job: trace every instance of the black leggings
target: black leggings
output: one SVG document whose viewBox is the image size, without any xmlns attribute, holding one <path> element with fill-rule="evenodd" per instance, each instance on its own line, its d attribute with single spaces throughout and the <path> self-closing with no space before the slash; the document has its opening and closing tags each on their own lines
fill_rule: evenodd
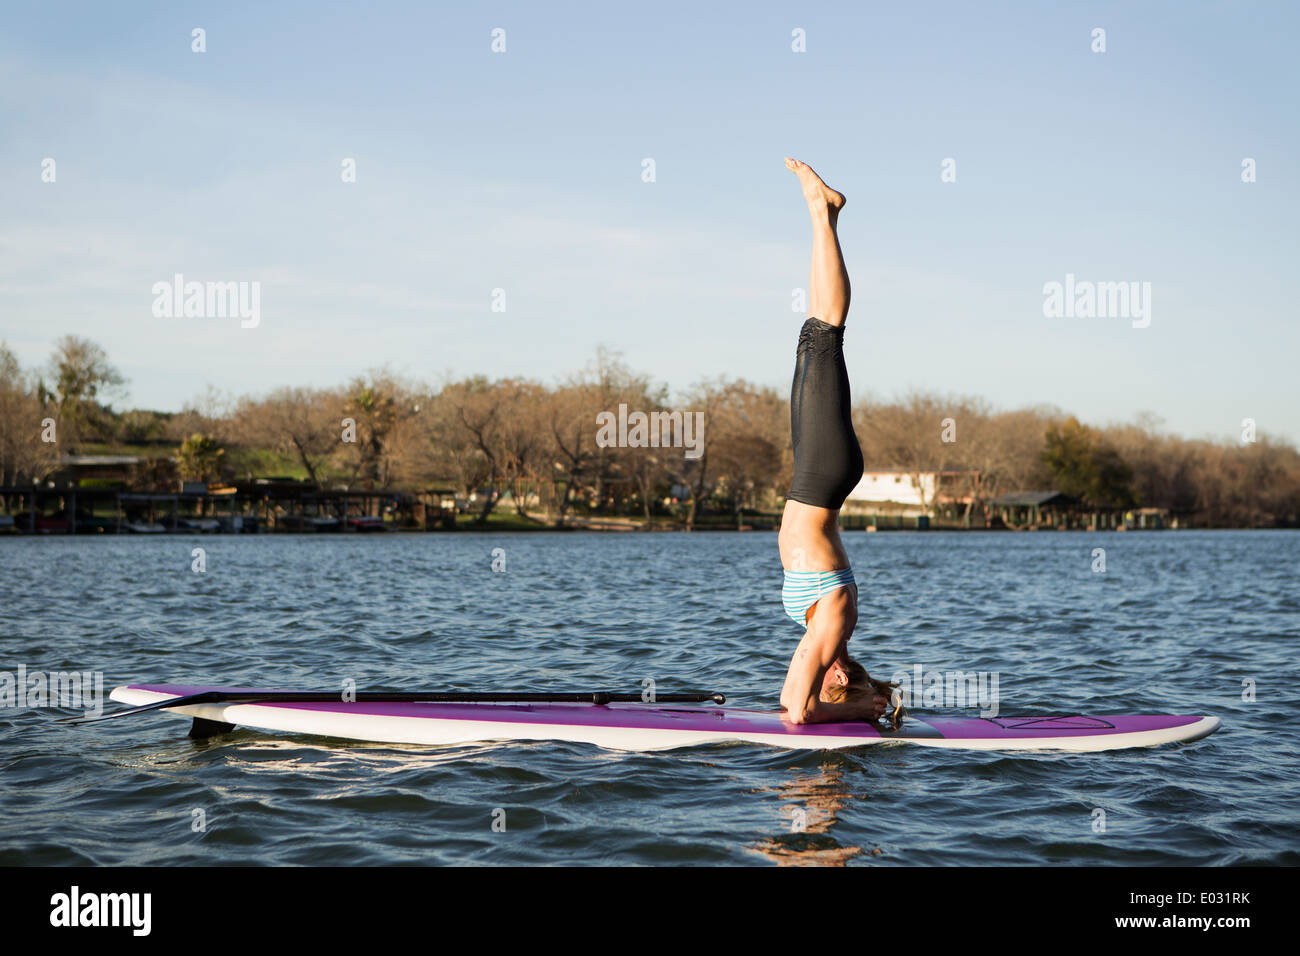
<svg viewBox="0 0 1300 956">
<path fill-rule="evenodd" d="M 787 497 L 806 504 L 829 509 L 838 509 L 863 476 L 863 457 L 851 420 L 850 387 L 842 349 L 844 326 L 833 326 L 815 318 L 808 318 L 800 331 L 790 401 L 794 467 L 793 479 Z"/>
</svg>

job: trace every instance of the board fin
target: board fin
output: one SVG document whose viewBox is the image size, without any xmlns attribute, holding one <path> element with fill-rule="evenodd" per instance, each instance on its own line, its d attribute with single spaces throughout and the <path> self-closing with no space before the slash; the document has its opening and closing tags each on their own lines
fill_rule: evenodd
<svg viewBox="0 0 1300 956">
<path fill-rule="evenodd" d="M 204 739 L 230 732 L 236 729 L 236 725 L 230 723 L 195 717 L 188 733 L 189 738 Z"/>
</svg>

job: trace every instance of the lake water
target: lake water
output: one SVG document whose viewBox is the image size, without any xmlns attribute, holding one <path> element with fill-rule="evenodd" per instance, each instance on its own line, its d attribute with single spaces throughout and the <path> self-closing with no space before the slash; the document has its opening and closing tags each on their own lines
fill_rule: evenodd
<svg viewBox="0 0 1300 956">
<path fill-rule="evenodd" d="M 903 670 L 997 672 L 1001 713 L 1217 713 L 1224 728 L 1195 743 L 1097 754 L 999 754 L 885 745 L 840 752 L 792 752 L 741 743 L 636 755 L 550 742 L 445 748 L 360 744 L 243 730 L 204 742 L 186 738 L 187 722 L 153 714 L 79 728 L 53 722 L 62 711 L 0 708 L 0 864 L 1097 864 L 1300 864 L 1297 642 L 1300 637 L 1300 532 L 1213 532 L 978 534 L 931 532 L 846 535 L 861 591 L 860 626 L 850 648 L 877 677 Z M 362 689 L 637 690 L 648 676 L 660 691 L 722 690 L 734 706 L 772 707 L 799 633 L 782 612 L 775 534 L 530 534 L 0 539 L 0 670 L 103 670 L 105 684 L 165 681 L 335 690 L 348 677 Z M 194 546 L 207 549 L 207 571 L 190 570 Z M 1105 548 L 1105 573 L 1095 570 L 1094 548 Z"/>
</svg>

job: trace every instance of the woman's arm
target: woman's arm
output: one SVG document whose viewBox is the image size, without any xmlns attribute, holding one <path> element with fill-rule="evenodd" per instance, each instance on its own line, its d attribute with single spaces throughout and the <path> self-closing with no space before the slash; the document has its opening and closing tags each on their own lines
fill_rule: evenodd
<svg viewBox="0 0 1300 956">
<path fill-rule="evenodd" d="M 856 623 L 855 596 L 850 589 L 840 588 L 819 600 L 804 638 L 800 641 L 791 662 L 781 696 L 781 703 L 786 712 L 786 718 L 795 724 L 878 719 L 886 704 L 882 697 L 835 704 L 823 702 L 820 697 L 826 673 L 837 661 Z"/>
</svg>

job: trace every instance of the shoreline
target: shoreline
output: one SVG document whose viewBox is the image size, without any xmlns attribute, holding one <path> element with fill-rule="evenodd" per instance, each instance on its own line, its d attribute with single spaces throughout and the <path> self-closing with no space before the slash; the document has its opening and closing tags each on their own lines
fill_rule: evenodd
<svg viewBox="0 0 1300 956">
<path fill-rule="evenodd" d="M 385 527 L 360 530 L 319 531 L 283 528 L 252 531 L 206 530 L 187 528 L 166 528 L 146 533 L 124 530 L 120 532 L 102 529 L 72 533 L 65 531 L 22 531 L 15 529 L 0 531 L 0 540 L 19 539 L 194 537 L 377 537 L 427 535 L 568 533 L 655 534 L 767 534 L 779 532 L 779 526 L 739 527 L 726 525 L 686 527 L 662 525 L 649 527 L 633 524 L 612 525 L 607 523 L 553 525 L 504 522 L 496 524 L 464 524 L 452 529 L 433 529 Z M 1094 528 L 969 528 L 957 526 L 932 525 L 928 527 L 896 527 L 840 528 L 841 533 L 849 536 L 878 533 L 899 534 L 968 533 L 981 534 L 1046 534 L 1141 533 L 1176 534 L 1184 532 L 1243 531 L 1275 532 L 1300 531 L 1293 527 L 1239 527 L 1119 528 L 1098 527 Z"/>
</svg>

